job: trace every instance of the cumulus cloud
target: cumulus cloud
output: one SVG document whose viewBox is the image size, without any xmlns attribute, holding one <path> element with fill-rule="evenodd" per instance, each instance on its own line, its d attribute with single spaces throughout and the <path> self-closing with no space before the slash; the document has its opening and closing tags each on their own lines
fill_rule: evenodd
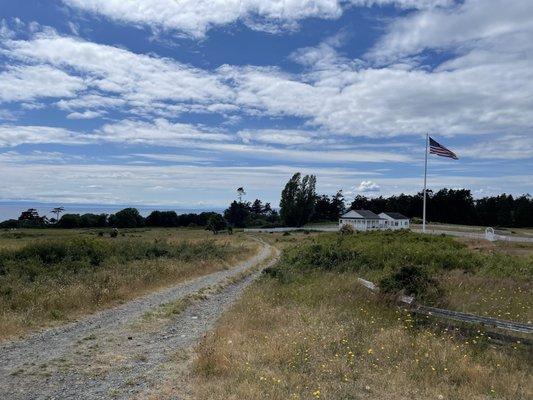
<svg viewBox="0 0 533 400">
<path fill-rule="evenodd" d="M 449 5 L 452 0 L 293 0 L 289 1 L 283 0 L 127 0 L 62 0 L 67 5 L 76 9 L 107 17 L 120 22 L 144 25 L 154 28 L 179 31 L 194 37 L 203 37 L 210 28 L 234 23 L 240 21 L 252 29 L 274 32 L 297 28 L 298 21 L 312 17 L 326 19 L 339 18 L 342 14 L 344 9 L 351 6 L 379 6 L 392 4 L 402 8 L 426 8 Z"/>
<path fill-rule="evenodd" d="M 306 66 L 305 73 L 291 74 L 275 67 L 241 66 L 225 65 L 214 71 L 203 70 L 171 59 L 135 53 L 121 48 L 84 41 L 78 38 L 61 36 L 48 30 L 41 30 L 26 40 L 4 39 L 2 53 L 16 62 L 29 64 L 13 67 L 2 73 L 0 82 L 3 101 L 21 99 L 32 100 L 41 97 L 58 97 L 57 106 L 73 117 L 92 116 L 113 109 L 148 118 L 158 117 L 171 118 L 183 113 L 217 113 L 231 121 L 237 116 L 300 117 L 311 127 L 341 135 L 377 137 L 435 132 L 444 135 L 499 133 L 514 134 L 528 130 L 533 126 L 533 101 L 530 95 L 533 90 L 533 50 L 527 34 L 529 25 L 524 16 L 514 28 L 507 23 L 518 14 L 532 15 L 522 1 L 506 4 L 507 12 L 493 13 L 491 22 L 469 41 L 457 56 L 453 56 L 436 68 L 426 68 L 420 61 L 398 62 L 385 66 L 376 66 L 366 61 L 349 59 L 337 54 L 338 36 L 328 39 L 316 46 L 299 50 L 292 55 L 292 59 Z M 401 17 L 392 24 L 382 43 L 375 48 L 386 52 L 388 40 L 397 31 L 396 24 L 414 23 L 425 43 L 401 47 L 409 54 L 426 48 L 437 49 L 445 43 L 455 43 L 455 30 L 464 20 L 463 14 L 476 15 L 471 9 L 479 10 L 481 2 L 470 0 L 459 6 L 444 8 L 431 8 Z M 272 143 L 303 142 L 310 139 L 289 133 L 287 138 L 271 135 Z M 266 142 L 269 135 L 255 134 L 256 140 Z M 241 139 L 249 141 L 255 136 L 243 131 Z M 417 20 L 433 21 L 427 26 Z M 482 25 L 483 18 L 472 19 Z M 490 36 L 490 41 L 475 39 Z M 18 90 L 19 83 L 28 89 Z"/>
<path fill-rule="evenodd" d="M 265 1 L 261 0 L 134 0 L 127 1 L 116 0 L 62 0 L 65 4 L 78 9 L 105 16 L 118 21 L 180 31 L 195 37 L 202 37 L 210 27 L 229 24 L 240 20 L 252 27 L 257 29 L 268 28 L 272 24 L 283 26 L 307 17 L 335 18 L 341 16 L 342 10 L 338 0 L 296 0 L 292 1 L 278 0 Z"/>
<path fill-rule="evenodd" d="M 380 186 L 374 182 L 370 180 L 365 180 L 367 181 L 362 181 L 359 185 L 356 190 L 363 193 L 370 192 L 376 192 L 380 191 Z"/>
</svg>

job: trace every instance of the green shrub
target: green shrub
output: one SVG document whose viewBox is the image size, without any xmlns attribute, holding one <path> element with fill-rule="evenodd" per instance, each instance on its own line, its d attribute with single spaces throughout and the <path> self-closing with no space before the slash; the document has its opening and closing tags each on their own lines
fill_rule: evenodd
<svg viewBox="0 0 533 400">
<path fill-rule="evenodd" d="M 440 305 L 444 304 L 444 292 L 435 279 L 431 277 L 426 270 L 419 266 L 408 265 L 402 267 L 397 271 L 381 279 L 379 283 L 379 287 L 384 293 L 393 295 L 404 294 L 415 297 L 416 300 L 425 304 Z"/>
<path fill-rule="evenodd" d="M 7 275 L 28 281 L 34 281 L 40 277 L 49 276 L 61 277 L 65 274 L 74 274 L 82 271 L 99 267 L 106 263 L 124 263 L 134 260 L 165 258 L 171 258 L 186 261 L 216 259 L 225 257 L 229 251 L 229 245 L 220 245 L 211 240 L 207 240 L 193 243 L 183 242 L 171 245 L 165 241 L 157 240 L 152 242 L 134 239 L 128 239 L 117 241 L 111 241 L 95 237 L 73 238 L 67 241 L 50 240 L 31 244 L 16 250 L 0 250 L 0 276 Z M 0 289 L 3 284 L 0 280 Z"/>
<path fill-rule="evenodd" d="M 331 271 L 354 271 L 359 272 L 372 271 L 373 276 L 378 276 L 395 271 L 406 265 L 420 265 L 431 276 L 454 269 L 500 277 L 511 276 L 533 276 L 533 264 L 530 259 L 510 256 L 500 256 L 475 252 L 467 248 L 467 246 L 447 236 L 443 237 L 418 234 L 406 231 L 395 232 L 369 232 L 352 235 L 324 234 L 295 243 L 284 250 L 279 267 L 285 270 L 289 269 L 295 272 L 303 272 L 316 269 Z"/>
</svg>

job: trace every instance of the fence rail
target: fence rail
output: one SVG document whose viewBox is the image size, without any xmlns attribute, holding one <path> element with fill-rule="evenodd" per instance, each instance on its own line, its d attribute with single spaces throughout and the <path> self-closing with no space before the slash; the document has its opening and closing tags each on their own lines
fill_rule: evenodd
<svg viewBox="0 0 533 400">
<path fill-rule="evenodd" d="M 416 313 L 469 323 L 476 324 L 480 324 L 489 327 L 496 328 L 508 331 L 517 332 L 528 334 L 533 334 L 533 325 L 529 324 L 497 319 L 489 317 L 484 317 L 473 314 L 437 308 L 417 304 L 414 297 L 406 296 L 399 296 L 398 301 L 409 306 L 409 310 Z M 379 292 L 379 288 L 373 283 L 362 278 L 358 278 L 360 284 L 374 292 Z"/>
</svg>

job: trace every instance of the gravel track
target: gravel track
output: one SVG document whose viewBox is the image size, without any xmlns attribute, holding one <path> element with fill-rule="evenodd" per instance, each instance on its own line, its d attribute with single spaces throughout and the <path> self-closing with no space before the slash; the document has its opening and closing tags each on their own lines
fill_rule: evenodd
<svg viewBox="0 0 533 400">
<path fill-rule="evenodd" d="M 180 364 L 187 365 L 189 361 L 185 354 L 213 325 L 220 315 L 232 304 L 260 272 L 256 271 L 233 283 L 227 283 L 228 279 L 237 277 L 276 254 L 276 250 L 264 242 L 254 238 L 262 243 L 262 248 L 256 256 L 229 270 L 219 271 L 134 300 L 114 308 L 97 313 L 73 323 L 38 333 L 20 341 L 0 343 L 0 399 L 112 399 L 145 398 L 151 393 L 159 391 L 179 374 Z M 195 301 L 177 316 L 151 326 L 138 323 L 147 312 L 155 310 L 161 305 L 185 298 L 207 288 L 224 283 L 228 284 L 214 293 Z M 175 359 L 182 351 L 183 360 Z M 274 257 L 267 265 L 275 263 Z"/>
</svg>

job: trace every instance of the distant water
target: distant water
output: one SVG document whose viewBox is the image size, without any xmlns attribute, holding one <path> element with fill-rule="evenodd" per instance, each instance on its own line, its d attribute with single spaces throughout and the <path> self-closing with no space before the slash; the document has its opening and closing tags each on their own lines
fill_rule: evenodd
<svg viewBox="0 0 533 400">
<path fill-rule="evenodd" d="M 190 209 L 178 208 L 174 206 L 139 206 L 117 205 L 92 205 L 70 204 L 53 204 L 25 202 L 0 202 L 0 221 L 8 219 L 16 219 L 20 216 L 21 212 L 31 208 L 37 209 L 40 216 L 45 215 L 50 218 L 56 216 L 50 212 L 55 207 L 62 205 L 65 210 L 63 214 L 67 213 L 78 214 L 92 213 L 97 214 L 112 214 L 126 207 L 133 207 L 138 209 L 143 216 L 147 216 L 154 210 L 174 211 L 178 214 L 193 213 L 198 213 L 208 211 L 222 212 L 221 208 L 204 208 Z"/>
</svg>

